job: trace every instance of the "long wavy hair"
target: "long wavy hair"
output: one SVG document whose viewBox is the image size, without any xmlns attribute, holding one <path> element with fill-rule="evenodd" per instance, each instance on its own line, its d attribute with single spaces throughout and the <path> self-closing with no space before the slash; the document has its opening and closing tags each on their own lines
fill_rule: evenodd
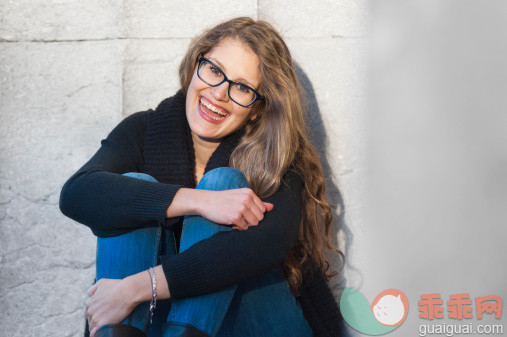
<svg viewBox="0 0 507 337">
<path fill-rule="evenodd" d="M 260 197 L 266 197 L 276 192 L 281 183 L 283 174 L 292 167 L 301 175 L 304 183 L 302 194 L 302 219 L 299 228 L 297 243 L 289 253 L 284 263 L 284 269 L 291 289 L 295 296 L 299 295 L 302 282 L 303 265 L 309 254 L 328 279 L 336 273 L 328 273 L 329 264 L 325 259 L 325 248 L 343 254 L 332 245 L 331 233 L 332 212 L 325 195 L 325 182 L 321 165 L 316 151 L 310 142 L 304 117 L 305 106 L 303 90 L 297 77 L 291 55 L 287 46 L 276 30 L 267 22 L 246 17 L 240 17 L 222 23 L 210 29 L 193 39 L 179 69 L 181 89 L 186 93 L 194 73 L 198 56 L 208 52 L 225 38 L 234 38 L 246 44 L 259 57 L 260 63 L 261 82 L 258 89 L 265 98 L 253 104 L 251 114 L 254 118 L 245 124 L 245 134 L 231 156 L 230 165 L 244 173 L 253 191 Z"/>
</svg>

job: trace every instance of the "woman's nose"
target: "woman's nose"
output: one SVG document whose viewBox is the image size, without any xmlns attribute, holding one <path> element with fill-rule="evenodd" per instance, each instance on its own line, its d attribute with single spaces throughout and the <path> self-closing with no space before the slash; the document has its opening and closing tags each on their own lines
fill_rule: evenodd
<svg viewBox="0 0 507 337">
<path fill-rule="evenodd" d="M 217 100 L 226 101 L 228 98 L 228 88 L 229 84 L 228 82 L 224 82 L 218 86 L 212 88 L 211 91 L 212 96 Z"/>
</svg>

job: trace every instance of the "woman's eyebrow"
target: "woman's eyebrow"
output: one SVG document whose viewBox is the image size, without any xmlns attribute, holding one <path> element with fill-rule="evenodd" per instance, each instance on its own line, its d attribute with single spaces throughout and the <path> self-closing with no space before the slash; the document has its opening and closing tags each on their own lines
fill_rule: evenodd
<svg viewBox="0 0 507 337">
<path fill-rule="evenodd" d="M 225 74 L 226 71 L 226 67 L 219 61 L 215 58 L 211 56 L 207 58 L 211 60 L 215 63 L 216 63 Z M 233 81 L 238 82 L 240 82 L 246 84 L 251 87 L 253 88 L 255 87 L 252 83 L 245 79 L 241 77 Z"/>
</svg>

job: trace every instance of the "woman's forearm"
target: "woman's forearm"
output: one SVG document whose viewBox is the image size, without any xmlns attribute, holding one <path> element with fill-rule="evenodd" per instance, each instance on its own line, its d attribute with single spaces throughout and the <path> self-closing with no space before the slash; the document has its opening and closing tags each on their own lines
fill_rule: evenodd
<svg viewBox="0 0 507 337">
<path fill-rule="evenodd" d="M 250 188 L 242 188 L 220 191 L 197 189 L 180 188 L 174 196 L 171 203 L 166 210 L 166 217 L 170 218 L 187 215 L 199 215 L 215 223 L 225 225 L 231 225 L 235 228 L 245 230 L 252 226 L 256 226 L 264 217 L 265 212 L 271 211 L 274 206 L 270 203 L 264 203 Z"/>
</svg>

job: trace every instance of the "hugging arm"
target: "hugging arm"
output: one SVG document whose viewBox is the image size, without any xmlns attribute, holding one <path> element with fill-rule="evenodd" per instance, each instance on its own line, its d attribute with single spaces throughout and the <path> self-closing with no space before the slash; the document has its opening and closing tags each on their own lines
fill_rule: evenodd
<svg viewBox="0 0 507 337">
<path fill-rule="evenodd" d="M 148 111 L 136 113 L 124 119 L 101 143 L 101 147 L 90 160 L 73 175 L 63 186 L 60 197 L 60 208 L 63 214 L 90 227 L 95 235 L 103 237 L 119 235 L 135 229 L 147 226 L 155 226 L 165 220 L 165 211 L 180 187 L 176 185 L 157 183 L 132 178 L 120 175 L 127 172 L 139 172 L 143 164 L 143 147 Z"/>
</svg>

